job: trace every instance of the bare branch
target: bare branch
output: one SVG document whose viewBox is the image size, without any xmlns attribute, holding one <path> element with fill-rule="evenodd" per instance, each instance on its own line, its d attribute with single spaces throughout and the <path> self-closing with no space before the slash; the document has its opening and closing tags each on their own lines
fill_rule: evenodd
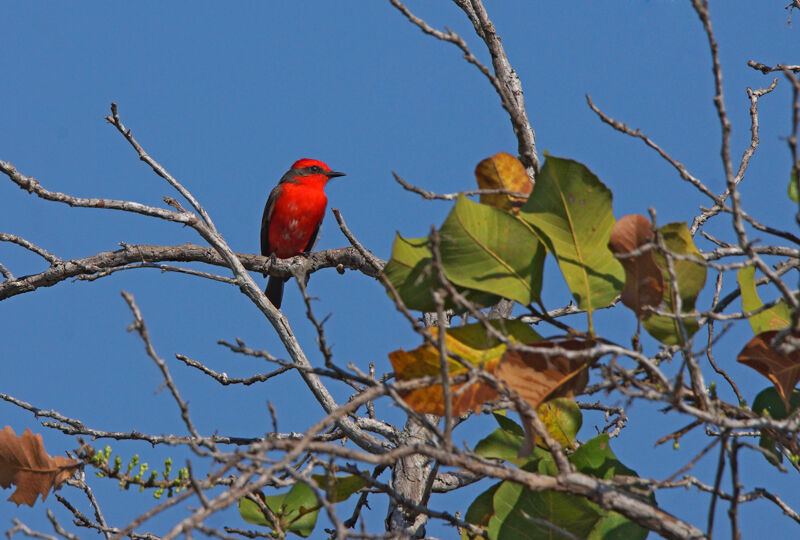
<svg viewBox="0 0 800 540">
<path fill-rule="evenodd" d="M 168 173 L 166 169 L 148 155 L 142 147 L 135 139 L 130 130 L 123 125 L 118 113 L 118 107 L 116 102 L 111 102 L 111 115 L 106 116 L 106 120 L 116 128 L 125 138 L 131 145 L 137 153 L 140 160 L 148 164 L 155 173 L 164 179 L 186 199 L 198 213 L 204 222 L 212 231 L 216 232 L 216 229 L 210 217 L 205 210 L 187 189 L 186 189 L 173 177 Z M 176 201 L 175 204 L 181 213 L 186 213 Z"/>
<path fill-rule="evenodd" d="M 0 241 L 8 242 L 16 244 L 38 255 L 51 264 L 57 264 L 62 262 L 61 259 L 42 248 L 25 239 L 15 235 L 0 232 Z"/>
<path fill-rule="evenodd" d="M 418 187 L 410 184 L 393 172 L 394 179 L 406 190 L 419 194 L 425 199 L 430 200 L 454 200 L 463 195 L 471 196 L 472 195 L 497 194 L 504 194 L 522 198 L 527 198 L 528 194 L 513 191 L 505 189 L 484 189 L 470 190 L 447 194 L 438 194 Z"/>
<path fill-rule="evenodd" d="M 148 216 L 189 225 L 193 224 L 197 218 L 194 214 L 176 212 L 149 206 L 134 202 L 106 199 L 74 197 L 63 193 L 50 191 L 41 186 L 35 178 L 25 176 L 17 171 L 13 165 L 7 162 L 0 161 L 0 172 L 6 175 L 16 184 L 24 190 L 46 200 L 68 204 L 68 206 L 119 210 Z"/>
<path fill-rule="evenodd" d="M 492 57 L 494 73 L 476 59 L 472 54 L 463 38 L 449 29 L 445 32 L 434 29 L 423 20 L 413 15 L 403 3 L 398 0 L 390 0 L 393 6 L 399 10 L 409 21 L 417 26 L 425 33 L 438 39 L 452 43 L 461 49 L 466 60 L 477 67 L 489 80 L 500 97 L 503 108 L 507 111 L 514 131 L 517 137 L 519 158 L 525 167 L 529 177 L 533 180 L 539 175 L 539 159 L 536 149 L 534 132 L 530 125 L 525 107 L 521 82 L 509 62 L 499 37 L 480 0 L 453 0 L 465 12 L 473 23 L 477 34 L 485 43 Z"/>
<path fill-rule="evenodd" d="M 784 71 L 788 70 L 796 73 L 800 72 L 800 65 L 791 65 L 777 64 L 773 67 L 765 65 L 766 64 L 756 62 L 752 60 L 747 61 L 747 65 L 765 74 L 772 72 L 780 71 Z M 797 2 L 800 2 L 800 0 L 793 0 Z"/>
<path fill-rule="evenodd" d="M 227 267 L 225 260 L 212 248 L 189 244 L 172 246 L 132 245 L 123 243 L 120 250 L 102 252 L 85 258 L 62 261 L 37 274 L 10 279 L 0 284 L 0 300 L 24 293 L 31 292 L 42 287 L 49 287 L 71 278 L 87 279 L 106 276 L 120 270 L 132 268 L 163 268 L 152 263 L 168 261 L 181 262 L 200 262 L 217 266 Z M 374 256 L 368 262 L 355 248 L 341 248 L 313 253 L 309 257 L 300 256 L 288 259 L 272 259 L 260 255 L 236 253 L 238 259 L 247 270 L 283 277 L 291 276 L 297 267 L 302 267 L 307 274 L 323 268 L 347 268 L 360 271 L 371 277 L 377 276 L 374 264 L 381 268 L 386 263 Z M 228 278 L 183 269 L 179 270 L 183 272 L 202 277 L 229 282 Z"/>
<path fill-rule="evenodd" d="M 654 150 L 674 167 L 682 179 L 688 182 L 716 202 L 718 197 L 712 192 L 698 179 L 691 174 L 683 164 L 673 158 L 657 144 L 644 134 L 639 129 L 633 130 L 623 123 L 612 118 L 605 114 L 595 105 L 587 93 L 586 97 L 588 105 L 600 118 L 605 123 L 609 125 L 618 131 L 642 140 L 645 144 Z"/>
</svg>

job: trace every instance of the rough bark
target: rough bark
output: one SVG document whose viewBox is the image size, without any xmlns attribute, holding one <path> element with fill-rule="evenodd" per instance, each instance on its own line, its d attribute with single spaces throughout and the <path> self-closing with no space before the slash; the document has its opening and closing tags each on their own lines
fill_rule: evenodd
<svg viewBox="0 0 800 540">
<path fill-rule="evenodd" d="M 405 500 L 414 504 L 424 506 L 430 494 L 432 468 L 430 458 L 419 454 L 413 454 L 397 459 L 392 468 L 392 486 L 398 495 L 402 496 Z M 416 512 L 398 500 L 390 500 L 386 521 L 386 531 L 399 533 L 401 538 L 418 539 L 425 537 L 425 525 L 427 521 L 427 516 Z M 426 444 L 430 442 L 431 433 L 415 417 L 409 417 L 401 437 L 400 445 L 413 444 Z M 439 418 L 431 415 L 430 419 L 435 423 Z"/>
</svg>

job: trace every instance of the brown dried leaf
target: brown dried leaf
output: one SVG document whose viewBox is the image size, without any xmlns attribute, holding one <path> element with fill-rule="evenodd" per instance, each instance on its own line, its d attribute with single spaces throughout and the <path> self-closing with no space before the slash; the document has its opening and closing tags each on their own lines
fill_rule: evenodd
<svg viewBox="0 0 800 540">
<path fill-rule="evenodd" d="M 511 350 L 505 353 L 498 364 L 494 374 L 516 392 L 536 410 L 545 401 L 559 397 L 573 397 L 582 391 L 588 381 L 588 361 L 583 358 L 569 358 L 562 356 L 555 356 Z M 544 341 L 528 345 L 532 347 L 546 349 L 557 347 L 572 351 L 586 350 L 593 346 L 592 342 L 574 339 L 559 341 Z"/>
<path fill-rule="evenodd" d="M 530 195 L 533 189 L 533 184 L 528 176 L 522 163 L 510 154 L 502 152 L 483 160 L 476 166 L 475 173 L 478 185 L 482 189 L 505 189 Z M 526 202 L 527 197 L 515 197 L 505 194 L 481 194 L 480 203 L 497 207 L 518 214 L 519 208 Z"/>
<path fill-rule="evenodd" d="M 622 302 L 641 317 L 643 307 L 656 307 L 661 303 L 664 290 L 664 284 L 662 274 L 654 259 L 652 250 L 634 257 L 618 259 L 625 270 L 626 280 L 621 295 Z M 634 214 L 622 217 L 615 225 L 612 231 L 608 245 L 609 249 L 616 255 L 631 253 L 653 240 L 653 234 L 651 228 L 651 223 L 645 216 Z"/>
<path fill-rule="evenodd" d="M 781 354 L 772 347 L 771 342 L 779 331 L 767 331 L 757 335 L 744 347 L 737 357 L 737 361 L 754 369 L 769 379 L 774 385 L 781 399 L 789 411 L 789 400 L 795 387 L 800 379 L 800 351 L 794 350 L 787 356 Z"/>
<path fill-rule="evenodd" d="M 537 411 L 544 401 L 561 397 L 573 397 L 583 390 L 588 381 L 588 360 L 580 358 L 569 358 L 562 356 L 553 356 L 512 350 L 505 353 L 495 371 L 495 375 L 503 380 Z M 571 339 L 562 341 L 548 341 L 535 343 L 529 346 L 544 349 L 557 347 L 573 351 L 585 350 L 592 347 L 594 343 L 582 340 Z M 522 422 L 526 437 L 519 453 L 519 457 L 526 457 L 531 453 L 536 443 L 536 433 L 529 421 L 523 415 Z"/>
<path fill-rule="evenodd" d="M 43 445 L 41 435 L 32 433 L 29 428 L 18 438 L 10 426 L 6 426 L 0 433 L 0 487 L 7 488 L 14 484 L 17 488 L 8 500 L 17 504 L 26 504 L 32 507 L 40 494 L 43 502 L 51 489 L 56 490 L 71 477 L 80 464 L 80 462 L 61 456 L 52 457 L 47 454 Z"/>
</svg>

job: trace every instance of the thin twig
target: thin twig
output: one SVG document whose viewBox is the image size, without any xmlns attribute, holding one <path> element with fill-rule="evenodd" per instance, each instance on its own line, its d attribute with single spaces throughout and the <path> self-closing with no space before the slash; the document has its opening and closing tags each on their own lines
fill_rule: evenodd
<svg viewBox="0 0 800 540">
<path fill-rule="evenodd" d="M 136 330 L 143 341 L 148 355 L 156 364 L 160 370 L 167 386 L 170 391 L 180 410 L 183 421 L 193 438 L 198 439 L 201 437 L 194 426 L 189 414 L 188 405 L 181 397 L 179 392 L 163 359 L 158 356 L 151 342 L 148 330 L 138 306 L 136 304 L 133 296 L 125 291 L 122 291 L 121 294 L 128 305 L 134 317 L 134 321 L 129 327 L 127 331 Z"/>
</svg>

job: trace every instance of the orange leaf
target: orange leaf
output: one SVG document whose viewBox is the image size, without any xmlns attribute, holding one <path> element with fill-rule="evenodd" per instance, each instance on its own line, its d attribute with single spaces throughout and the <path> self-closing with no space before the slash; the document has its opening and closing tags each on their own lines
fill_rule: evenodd
<svg viewBox="0 0 800 540">
<path fill-rule="evenodd" d="M 18 438 L 10 426 L 6 426 L 0 433 L 0 487 L 7 488 L 13 483 L 17 488 L 8 500 L 17 504 L 26 504 L 32 507 L 40 494 L 44 501 L 51 488 L 55 490 L 59 489 L 64 482 L 70 478 L 81 463 L 77 461 L 61 456 L 52 457 L 47 454 L 43 445 L 41 435 L 32 433 L 29 428 Z"/>
<path fill-rule="evenodd" d="M 781 354 L 772 347 L 771 342 L 779 331 L 768 331 L 759 334 L 749 341 L 737 357 L 737 361 L 754 369 L 769 379 L 774 385 L 785 406 L 789 410 L 789 399 L 800 378 L 800 351 L 794 350 L 787 356 Z"/>
<path fill-rule="evenodd" d="M 445 335 L 446 345 L 449 352 L 456 355 L 469 364 L 482 367 L 491 373 L 506 350 L 506 344 L 489 334 L 482 323 L 475 323 L 448 329 Z M 397 350 L 389 353 L 389 358 L 393 366 L 396 380 L 407 381 L 429 376 L 440 377 L 441 369 L 438 347 L 425 344 L 410 351 Z M 497 392 L 488 385 L 479 381 L 451 385 L 451 395 L 454 414 L 461 414 L 470 409 L 476 409 L 485 402 L 499 397 Z M 444 399 L 442 385 L 434 383 L 423 388 L 402 392 L 401 396 L 414 410 L 421 413 L 444 415 Z M 539 337 L 529 326 L 519 321 L 498 321 L 491 323 L 495 328 L 504 332 L 509 340 L 516 343 L 526 343 L 535 342 Z M 467 372 L 466 368 L 457 361 L 449 359 L 449 374 L 453 376 Z M 438 328 L 429 328 L 434 337 L 438 336 Z"/>
<path fill-rule="evenodd" d="M 455 384 L 451 385 L 452 412 L 454 416 L 458 416 L 470 410 L 477 410 L 484 403 L 499 398 L 498 393 L 490 386 L 482 382 L 478 382 Z M 445 416 L 443 388 L 441 384 L 434 384 L 427 387 L 404 392 L 401 396 L 413 410 L 422 414 L 432 414 L 440 416 Z"/>
<path fill-rule="evenodd" d="M 662 274 L 653 257 L 653 251 L 648 251 L 634 257 L 618 259 L 626 272 L 626 281 L 621 294 L 622 303 L 641 316 L 643 307 L 657 307 L 662 301 L 664 285 Z M 625 216 L 618 221 L 612 230 L 608 246 L 614 254 L 626 254 L 634 251 L 651 241 L 653 237 L 650 221 L 642 215 L 634 214 Z"/>
<path fill-rule="evenodd" d="M 526 197 L 516 197 L 505 194 L 483 194 L 479 197 L 481 203 L 517 213 L 533 189 L 533 185 L 522 163 L 510 154 L 502 152 L 481 161 L 476 167 L 475 172 L 478 185 L 481 189 L 504 189 L 526 194 Z"/>
<path fill-rule="evenodd" d="M 411 380 L 427 376 L 440 374 L 439 354 L 437 350 L 429 346 L 423 346 L 411 351 L 396 350 L 388 354 L 398 381 Z M 498 397 L 497 392 L 485 383 L 475 382 L 464 389 L 465 383 L 451 385 L 452 406 L 454 415 L 460 415 L 470 409 L 476 409 L 482 404 Z M 443 388 L 441 384 L 433 384 L 429 386 L 401 393 L 403 398 L 411 408 L 420 413 L 427 414 L 435 414 L 441 416 L 445 415 Z M 451 360 L 450 367 L 450 375 L 456 375 L 465 371 L 463 367 Z M 495 360 L 486 364 L 497 364 Z"/>
</svg>

